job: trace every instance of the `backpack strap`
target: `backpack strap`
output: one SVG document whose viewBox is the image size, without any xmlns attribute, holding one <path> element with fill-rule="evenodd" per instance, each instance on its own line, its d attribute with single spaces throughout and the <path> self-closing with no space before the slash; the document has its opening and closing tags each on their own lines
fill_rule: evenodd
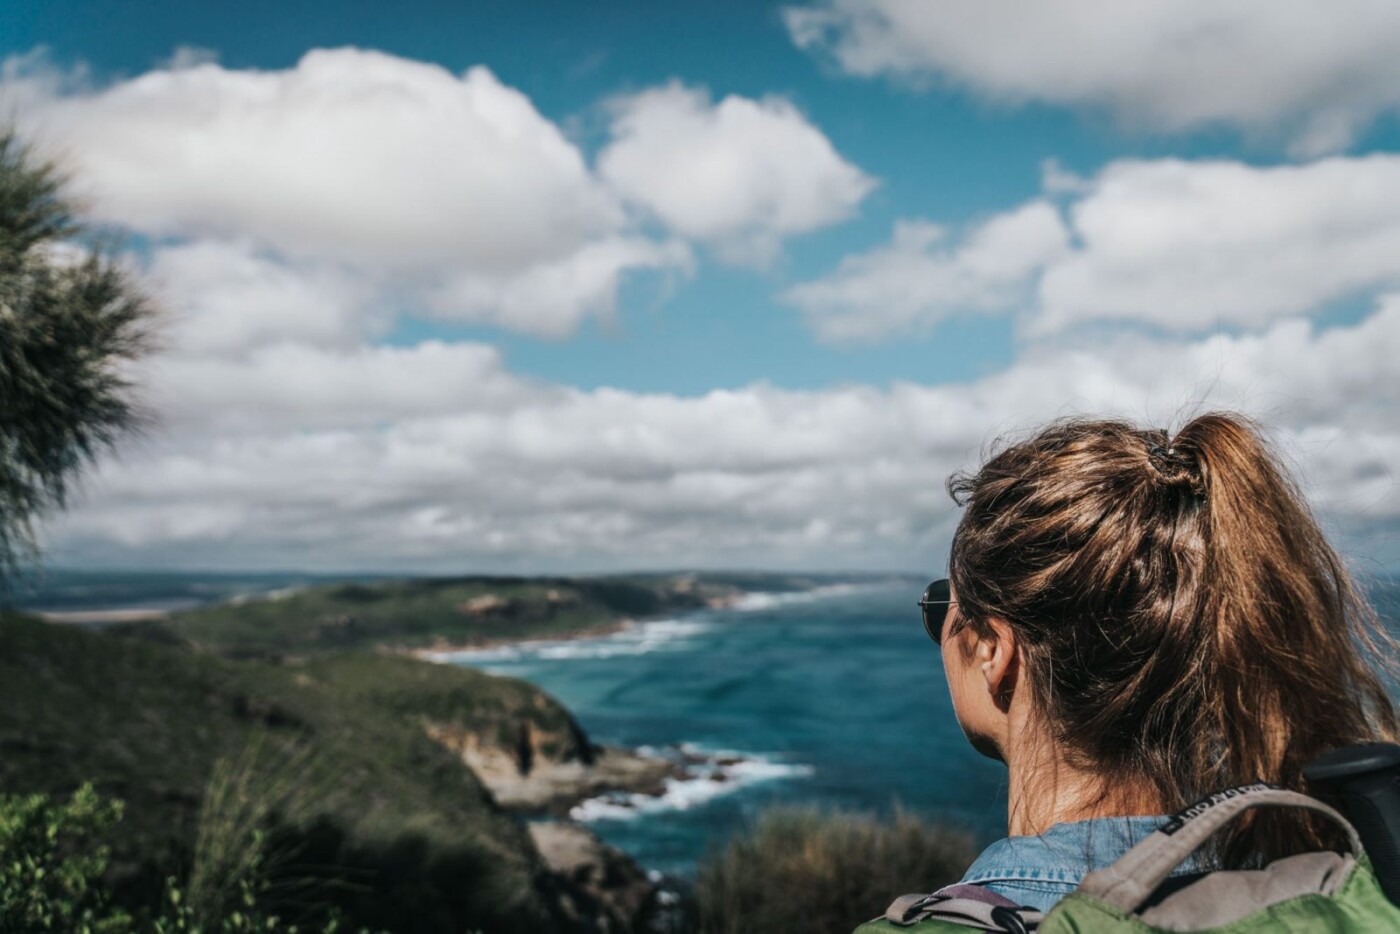
<svg viewBox="0 0 1400 934">
<path fill-rule="evenodd" d="M 889 907 L 882 919 L 899 926 L 912 926 L 926 920 L 943 921 L 982 931 L 1003 934 L 1029 934 L 1037 929 L 1043 917 L 1041 912 L 1021 906 L 984 887 L 967 884 L 957 884 L 927 895 L 919 894 L 905 895 L 897 898 Z"/>
<path fill-rule="evenodd" d="M 1215 833 L 1243 812 L 1256 807 L 1296 807 L 1320 813 L 1334 820 L 1345 830 L 1352 853 L 1360 860 L 1363 853 L 1361 842 L 1354 828 L 1338 811 L 1311 797 L 1265 783 L 1226 789 L 1194 804 L 1169 820 L 1109 867 L 1087 874 L 1077 892 L 1097 899 L 1126 913 L 1133 913 L 1143 906 L 1174 869 L 1204 844 Z"/>
</svg>

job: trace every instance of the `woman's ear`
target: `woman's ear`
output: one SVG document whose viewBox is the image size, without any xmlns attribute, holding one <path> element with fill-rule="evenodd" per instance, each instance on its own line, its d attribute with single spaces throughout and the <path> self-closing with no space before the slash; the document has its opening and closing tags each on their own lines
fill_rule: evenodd
<svg viewBox="0 0 1400 934">
<path fill-rule="evenodd" d="M 1014 630 L 1004 620 L 993 618 L 988 621 L 990 633 L 979 639 L 977 650 L 977 663 L 983 675 L 988 692 L 996 706 L 1004 712 L 1008 709 L 1019 680 L 1019 665 L 1018 646 Z"/>
</svg>

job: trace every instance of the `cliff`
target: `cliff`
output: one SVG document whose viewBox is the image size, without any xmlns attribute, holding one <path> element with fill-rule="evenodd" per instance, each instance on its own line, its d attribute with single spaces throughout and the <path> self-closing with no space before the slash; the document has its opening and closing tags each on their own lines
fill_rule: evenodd
<svg viewBox="0 0 1400 934">
<path fill-rule="evenodd" d="M 476 929 L 495 931 L 623 931 L 632 923 L 619 912 L 636 907 L 636 896 L 610 901 L 574 866 L 561 873 L 543 858 L 528 828 L 504 808 L 440 732 L 446 728 L 484 757 L 525 756 L 528 770 L 599 757 L 564 709 L 527 684 L 396 657 L 351 655 L 304 665 L 229 660 L 190 650 L 166 630 L 146 624 L 103 635 L 12 615 L 0 617 L 0 791 L 68 793 L 89 778 L 101 793 L 124 800 L 128 807 L 114 850 L 113 882 L 122 898 L 134 904 L 153 897 L 165 875 L 188 865 L 207 787 L 219 771 L 243 770 L 250 793 L 279 795 L 267 810 L 269 848 L 289 857 L 275 861 L 283 883 L 314 892 L 318 910 L 336 906 L 350 925 L 404 932 Z"/>
<path fill-rule="evenodd" d="M 523 813 L 564 815 L 577 802 L 613 789 L 660 794 L 666 778 L 678 774 L 676 763 L 624 750 L 593 745 L 565 706 L 531 684 L 466 668 L 426 663 L 404 657 L 351 653 L 309 660 L 302 669 L 309 677 L 381 710 L 396 713 L 453 754 L 479 778 L 503 808 Z"/>
</svg>

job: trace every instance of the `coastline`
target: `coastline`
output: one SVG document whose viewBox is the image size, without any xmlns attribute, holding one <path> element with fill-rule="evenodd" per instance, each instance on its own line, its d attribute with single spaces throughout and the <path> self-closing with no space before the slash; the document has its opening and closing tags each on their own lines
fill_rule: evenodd
<svg viewBox="0 0 1400 934">
<path fill-rule="evenodd" d="M 708 581 L 685 575 L 604 579 L 463 578 L 342 583 L 173 607 L 163 590 L 131 588 L 106 604 L 78 592 L 31 614 L 52 624 L 40 644 L 66 645 L 84 629 L 123 641 L 89 648 L 106 663 L 149 659 L 178 673 L 158 680 L 197 683 L 211 671 L 247 675 L 249 685 L 226 701 L 220 692 L 199 687 L 198 696 L 229 732 L 245 729 L 247 718 L 265 718 L 293 730 L 309 730 L 323 718 L 352 717 L 394 739 L 385 749 L 409 749 L 404 733 L 451 753 L 450 759 L 404 757 L 383 768 L 410 783 L 454 779 L 473 786 L 471 819 L 521 851 L 519 864 L 544 875 L 546 888 L 589 917 L 610 918 L 608 929 L 623 930 L 674 903 L 674 889 L 684 889 L 694 867 L 674 865 L 633 847 L 623 828 L 637 818 L 659 830 L 670 822 L 659 814 L 688 811 L 705 821 L 710 801 L 756 783 L 807 773 L 808 767 L 760 751 L 720 751 L 721 733 L 704 749 L 680 741 L 711 734 L 688 735 L 681 719 L 648 734 L 611 737 L 634 748 L 594 744 L 569 710 L 540 686 L 560 664 L 688 650 L 699 632 L 740 619 L 736 616 L 859 586 L 826 578 L 808 579 L 729 575 Z M 212 656 L 207 665 L 188 665 L 182 652 Z M 325 744 L 356 733 L 355 729 L 325 732 Z M 434 773 L 418 776 L 420 761 L 438 762 Z M 150 728 L 144 719 L 129 725 L 133 737 Z M 121 771 L 98 762 L 91 769 L 100 775 Z M 538 682 L 531 675 L 533 658 L 542 661 Z M 171 713 L 171 730 L 185 722 Z M 346 755 L 362 752 L 352 740 Z"/>
<path fill-rule="evenodd" d="M 527 819 L 572 825 L 587 833 L 595 822 L 625 820 L 672 810 L 687 810 L 755 783 L 810 774 L 810 768 L 757 752 L 700 748 L 677 736 L 660 746 L 644 745 L 628 748 L 587 743 L 592 755 L 587 759 L 534 757 L 528 770 L 522 768 L 518 756 L 483 748 L 447 731 L 429 728 L 429 735 L 459 756 L 482 780 L 502 807 Z M 529 657 L 587 660 L 649 653 L 674 640 L 685 638 L 710 622 L 699 617 L 715 609 L 760 611 L 793 601 L 803 602 L 847 590 L 848 585 L 825 586 L 799 591 L 743 591 L 727 595 L 721 604 L 711 603 L 682 612 L 645 619 L 622 618 L 610 624 L 538 638 L 484 640 L 461 646 L 442 641 L 431 646 L 402 649 L 407 656 L 434 664 L 491 671 L 492 663 L 513 663 Z M 537 687 L 527 675 L 506 674 Z"/>
<path fill-rule="evenodd" d="M 48 622 L 63 625 L 94 626 L 99 625 L 166 620 L 172 611 L 155 608 L 123 608 L 107 610 L 35 611 L 36 615 Z"/>
<path fill-rule="evenodd" d="M 636 620 L 629 618 L 621 618 L 604 623 L 544 636 L 531 635 L 518 638 L 503 637 L 455 643 L 439 636 L 430 646 L 386 645 L 378 647 L 378 651 L 407 655 L 418 660 L 439 663 L 448 661 L 447 656 L 541 644 L 562 643 L 606 637 L 620 633 L 633 626 L 654 620 Z"/>
<path fill-rule="evenodd" d="M 600 821 L 630 820 L 647 815 L 695 807 L 759 781 L 810 774 L 810 767 L 776 762 L 762 755 L 704 750 L 680 741 L 662 747 L 640 746 L 629 748 L 593 744 L 579 726 L 589 756 L 559 758 L 532 756 L 526 769 L 517 751 L 487 748 L 468 734 L 425 724 L 428 736 L 454 753 L 479 778 L 500 808 L 522 820 L 538 853 L 549 870 L 583 888 L 618 917 L 633 919 L 666 917 L 674 912 L 688 883 L 684 874 L 674 877 L 642 863 L 631 852 L 607 842 L 595 826 Z M 481 640 L 463 645 L 440 640 L 427 647 L 403 647 L 393 650 L 417 661 L 452 667 L 473 667 L 473 657 L 486 669 L 493 654 L 585 648 L 575 658 L 598 657 L 585 649 L 591 641 L 606 654 L 643 652 L 700 622 L 692 618 L 714 609 L 735 609 L 750 601 L 753 609 L 765 609 L 777 599 L 806 599 L 824 587 L 805 592 L 779 595 L 758 591 L 737 592 L 686 611 L 643 619 L 620 618 L 609 623 L 545 637 Z M 608 647 L 610 639 L 637 632 L 637 642 Z M 669 627 L 666 637 L 648 641 L 648 628 Z"/>
</svg>

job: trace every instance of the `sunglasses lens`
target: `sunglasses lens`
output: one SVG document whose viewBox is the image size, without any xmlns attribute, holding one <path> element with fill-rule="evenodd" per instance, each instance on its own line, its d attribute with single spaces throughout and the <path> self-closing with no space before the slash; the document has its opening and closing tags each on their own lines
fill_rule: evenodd
<svg viewBox="0 0 1400 934">
<path fill-rule="evenodd" d="M 928 586 L 919 602 L 922 612 L 923 623 L 930 638 L 937 644 L 941 644 L 941 638 L 950 600 L 950 589 L 948 580 L 937 580 Z"/>
</svg>

